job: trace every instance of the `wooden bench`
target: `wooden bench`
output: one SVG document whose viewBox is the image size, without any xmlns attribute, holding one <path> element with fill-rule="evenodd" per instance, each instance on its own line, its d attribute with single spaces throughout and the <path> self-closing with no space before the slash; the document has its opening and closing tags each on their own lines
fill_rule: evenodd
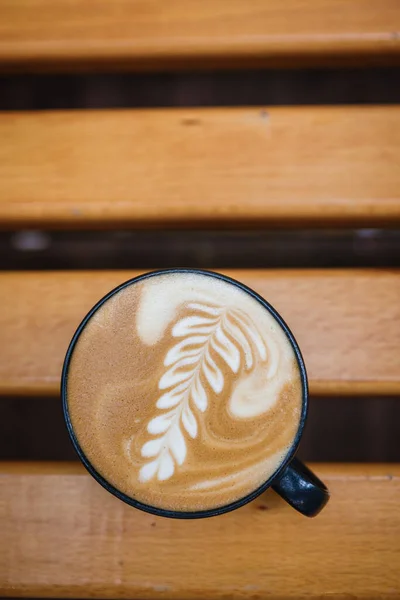
<svg viewBox="0 0 400 600">
<path fill-rule="evenodd" d="M 291 107 L 24 112 L 0 113 L 0 226 L 4 229 L 222 228 L 400 226 L 400 107 L 394 106 Z M 332 492 L 331 502 L 315 521 L 299 516 L 271 491 L 236 512 L 204 521 L 168 521 L 135 511 L 102 490 L 78 463 L 0 462 L 0 594 L 10 597 L 97 598 L 279 598 L 318 597 L 400 598 L 400 466 L 395 464 L 319 464 L 314 466 Z M 397 0 L 373 0 L 243 1 L 100 2 L 28 0 L 0 1 L 0 66 L 5 71 L 125 68 L 130 70 L 255 65 L 393 64 L 400 57 L 400 6 Z M 349 396 L 400 395 L 400 271 L 394 269 L 268 270 L 227 271 L 252 287 L 274 304 L 290 324 L 305 355 L 312 396 L 337 396 L 340 403 Z M 81 317 L 106 291 L 135 274 L 131 271 L 0 272 L 0 395 L 58 396 L 60 371 L 67 344 Z"/>
<path fill-rule="evenodd" d="M 122 0 L 110 3 L 99 0 L 83 1 L 59 0 L 55 3 L 50 0 L 3 0 L 0 4 L 0 61 L 4 69 L 24 71 L 28 68 L 38 70 L 126 68 L 143 69 L 210 67 L 313 65 L 340 64 L 347 66 L 355 64 L 379 64 L 398 63 L 400 51 L 399 18 L 400 9 L 397 0 L 381 0 L 378 5 L 375 0 L 286 0 L 284 4 L 279 0 L 201 0 L 171 0 L 167 3 L 162 1 Z"/>
<path fill-rule="evenodd" d="M 256 108 L 83 111 L 3 114 L 0 119 L 0 217 L 8 227 L 98 227 L 107 228 L 119 226 L 154 227 L 199 227 L 208 225 L 233 228 L 297 225 L 312 225 L 316 227 L 398 225 L 400 221 L 400 169 L 396 169 L 400 144 L 400 107 L 396 106 Z"/>
</svg>

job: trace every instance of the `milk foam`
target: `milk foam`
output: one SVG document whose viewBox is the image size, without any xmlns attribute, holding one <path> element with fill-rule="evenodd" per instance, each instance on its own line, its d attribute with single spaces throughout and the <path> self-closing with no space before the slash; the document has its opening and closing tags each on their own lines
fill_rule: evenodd
<svg viewBox="0 0 400 600">
<path fill-rule="evenodd" d="M 111 298 L 86 327 L 81 360 L 78 343 L 75 360 L 92 361 L 90 349 L 95 347 L 96 339 L 104 341 L 104 365 L 110 362 L 105 332 L 126 337 L 126 324 L 131 321 L 135 358 L 130 375 L 132 382 L 109 384 L 99 392 L 86 393 L 97 408 L 95 424 L 75 421 L 90 450 L 102 440 L 114 440 L 109 447 L 115 454 L 114 445 L 119 438 L 120 458 L 113 456 L 109 466 L 104 444 L 101 450 L 103 465 L 94 465 L 118 488 L 146 503 L 175 510 L 196 510 L 226 504 L 255 489 L 279 467 L 293 443 L 300 417 L 302 401 L 300 376 L 292 347 L 285 333 L 270 312 L 251 296 L 234 285 L 210 276 L 182 273 L 156 275 L 133 285 Z M 79 407 L 78 394 L 87 379 L 87 371 L 82 371 L 81 379 L 77 379 L 70 410 L 73 421 L 74 404 Z M 121 342 L 117 347 L 123 358 L 120 377 L 125 377 L 130 368 L 128 351 Z M 115 405 L 121 401 L 127 417 L 118 416 Z M 93 425 L 99 433 L 89 437 L 84 429 Z M 119 459 L 124 466 L 119 476 L 115 467 Z M 100 388 L 100 383 L 93 378 L 93 388 Z M 73 371 L 69 378 L 74 385 Z"/>
</svg>

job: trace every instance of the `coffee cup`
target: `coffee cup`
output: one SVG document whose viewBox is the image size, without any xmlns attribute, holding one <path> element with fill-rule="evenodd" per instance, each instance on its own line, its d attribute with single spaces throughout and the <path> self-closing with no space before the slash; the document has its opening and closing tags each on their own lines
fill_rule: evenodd
<svg viewBox="0 0 400 600">
<path fill-rule="evenodd" d="M 271 487 L 298 511 L 307 516 L 316 516 L 330 498 L 326 486 L 295 456 L 306 421 L 308 406 L 308 389 L 305 365 L 296 340 L 281 316 L 267 301 L 243 284 L 221 274 L 195 269 L 170 269 L 145 274 L 124 283 L 110 292 L 93 307 L 80 324 L 70 343 L 63 367 L 61 387 L 64 414 L 68 431 L 74 446 L 85 467 L 105 489 L 132 506 L 160 516 L 180 518 L 197 518 L 219 515 L 243 506 Z"/>
</svg>

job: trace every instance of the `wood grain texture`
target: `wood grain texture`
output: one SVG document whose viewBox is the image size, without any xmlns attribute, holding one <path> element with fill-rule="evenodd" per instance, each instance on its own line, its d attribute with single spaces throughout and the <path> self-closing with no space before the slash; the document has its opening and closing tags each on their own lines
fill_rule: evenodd
<svg viewBox="0 0 400 600">
<path fill-rule="evenodd" d="M 169 0 L 118 0 L 113 2 L 74 0 L 0 0 L 0 66 L 4 69 L 70 69 L 118 67 L 132 69 L 177 68 L 258 65 L 264 66 L 318 64 L 366 64 L 398 61 L 400 50 L 400 8 L 397 0 L 381 0 L 378 4 L 373 0 L 288 0 L 283 3 L 278 0 Z"/>
<path fill-rule="evenodd" d="M 322 395 L 349 394 L 400 394 L 400 271 L 348 270 L 281 270 L 245 270 L 224 272 L 250 286 L 276 307 L 294 332 L 304 355 L 309 375 L 311 392 Z M 110 290 L 139 273 L 126 271 L 82 272 L 20 272 L 0 274 L 0 296 L 3 300 L 0 315 L 0 329 L 2 336 L 0 347 L 0 394 L 58 394 L 61 367 L 68 344 L 79 323 L 91 307 Z"/>
<path fill-rule="evenodd" d="M 82 111 L 0 114 L 0 225 L 11 227 L 160 227 L 254 227 L 300 225 L 310 224 L 317 227 L 336 225 L 399 225 L 400 218 L 400 107 L 309 107 L 261 109 L 198 109 Z"/>
<path fill-rule="evenodd" d="M 400 465 L 317 465 L 313 467 L 330 488 L 332 498 L 325 510 L 314 521 L 299 515 L 271 491 L 244 507 L 227 515 L 199 521 L 176 521 L 151 516 L 127 506 L 104 490 L 78 465 L 55 465 L 1 464 L 0 469 L 0 527 L 3 535 L 0 551 L 0 593 L 9 597 L 26 596 L 86 598 L 167 598 L 171 599 L 314 598 L 322 597 L 379 599 L 400 598 L 400 512 L 397 507 L 400 490 Z"/>
</svg>

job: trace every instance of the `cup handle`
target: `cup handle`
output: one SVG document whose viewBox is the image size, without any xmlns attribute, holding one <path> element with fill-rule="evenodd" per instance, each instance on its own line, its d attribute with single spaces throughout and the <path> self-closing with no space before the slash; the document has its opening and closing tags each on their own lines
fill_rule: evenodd
<svg viewBox="0 0 400 600">
<path fill-rule="evenodd" d="M 322 510 L 329 500 L 329 492 L 326 486 L 319 480 L 317 476 L 300 461 L 294 458 L 284 470 L 278 479 L 273 483 L 272 488 L 287 502 L 294 508 L 305 516 L 314 517 Z"/>
</svg>

